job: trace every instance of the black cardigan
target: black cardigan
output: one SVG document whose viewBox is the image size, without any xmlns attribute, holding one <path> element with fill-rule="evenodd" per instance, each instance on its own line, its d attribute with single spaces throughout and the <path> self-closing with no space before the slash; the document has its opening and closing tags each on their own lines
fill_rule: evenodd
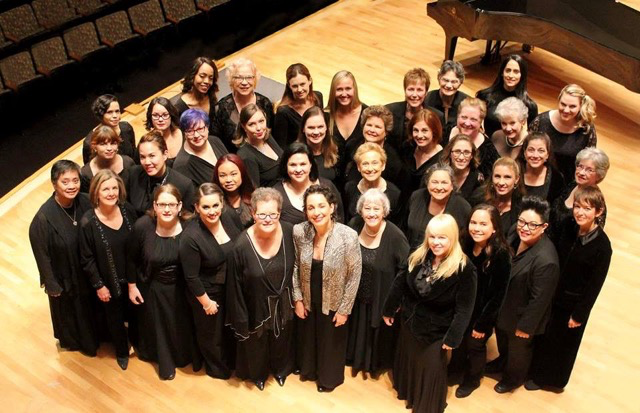
<svg viewBox="0 0 640 413">
<path fill-rule="evenodd" d="M 391 132 L 389 133 L 388 140 L 395 149 L 400 150 L 403 143 L 407 141 L 408 135 L 406 117 L 406 101 L 401 101 L 387 104 L 386 107 L 392 114 L 393 118 L 393 127 Z M 426 99 L 423 103 L 423 108 L 430 110 L 437 116 L 444 130 L 445 121 L 444 120 L 444 114 L 436 108 L 427 106 Z"/>
<path fill-rule="evenodd" d="M 191 179 L 197 189 L 202 183 L 209 182 L 213 182 L 213 173 L 215 165 L 210 164 L 209 162 L 197 156 L 190 154 L 185 150 L 183 145 L 176 157 L 173 163 L 172 169 Z M 209 135 L 208 140 L 217 159 L 228 153 L 227 149 L 219 138 Z"/>
<path fill-rule="evenodd" d="M 406 261 L 409 254 L 409 244 L 403 232 L 395 225 L 391 222 L 387 221 L 386 226 L 382 234 L 379 247 L 377 249 L 372 277 L 372 287 L 373 295 L 371 305 L 371 328 L 378 328 L 382 319 L 382 308 L 395 278 L 402 270 L 406 265 Z M 356 216 L 349 222 L 349 226 L 360 234 L 364 226 L 364 222 L 360 216 Z"/>
<path fill-rule="evenodd" d="M 383 308 L 383 315 L 387 317 L 395 317 L 397 311 L 401 308 L 401 315 L 403 323 L 417 339 L 428 345 L 441 339 L 449 347 L 455 348 L 459 346 L 470 321 L 474 305 L 477 281 L 476 270 L 473 264 L 468 260 L 465 267 L 447 278 L 436 281 L 427 295 L 423 296 L 416 289 L 414 281 L 421 267 L 417 266 L 409 273 L 405 264 L 395 279 Z"/>
</svg>

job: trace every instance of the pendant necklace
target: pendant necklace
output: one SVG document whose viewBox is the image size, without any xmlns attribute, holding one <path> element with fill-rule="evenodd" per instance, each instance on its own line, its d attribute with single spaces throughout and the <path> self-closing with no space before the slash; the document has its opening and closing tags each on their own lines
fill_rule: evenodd
<svg viewBox="0 0 640 413">
<path fill-rule="evenodd" d="M 77 222 L 76 218 L 77 208 L 74 207 L 73 216 L 74 217 L 71 216 L 61 204 L 57 202 L 57 199 L 56 202 L 65 214 L 71 221 L 74 226 L 77 226 Z"/>
</svg>

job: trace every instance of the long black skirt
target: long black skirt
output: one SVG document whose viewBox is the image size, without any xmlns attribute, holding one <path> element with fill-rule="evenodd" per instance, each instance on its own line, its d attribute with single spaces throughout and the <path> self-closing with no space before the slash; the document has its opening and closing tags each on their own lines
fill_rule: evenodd
<svg viewBox="0 0 640 413">
<path fill-rule="evenodd" d="M 349 320 L 349 329 L 347 349 L 347 364 L 356 370 L 376 374 L 383 370 L 392 368 L 399 329 L 396 324 L 390 327 L 386 325 L 383 321 L 379 321 L 379 327 L 376 328 L 372 327 L 372 317 L 371 304 L 356 302 Z"/>
<path fill-rule="evenodd" d="M 262 381 L 266 381 L 270 374 L 281 377 L 287 377 L 293 370 L 295 358 L 293 328 L 294 323 L 291 321 L 280 330 L 277 338 L 272 330 L 263 330 L 259 333 L 251 334 L 248 339 L 238 342 L 237 346 L 236 369 L 236 375 L 243 380 Z"/>
<path fill-rule="evenodd" d="M 586 322 L 576 328 L 568 328 L 568 321 L 572 312 L 554 307 L 545 334 L 534 339 L 534 354 L 529 376 L 537 384 L 543 386 L 551 386 L 563 389 L 569 381 L 586 326 Z"/>
<path fill-rule="evenodd" d="M 70 295 L 64 292 L 58 297 L 54 297 L 48 296 L 54 337 L 59 340 L 60 347 L 67 350 L 76 351 L 80 351 L 86 355 L 92 357 L 96 356 L 99 344 L 91 303 L 92 296 L 86 294 Z"/>
<path fill-rule="evenodd" d="M 442 339 L 427 345 L 418 341 L 403 323 L 400 332 L 393 371 L 393 386 L 398 394 L 398 398 L 407 402 L 407 407 L 412 408 L 412 412 L 427 413 L 442 413 L 446 406 L 447 382 L 447 356 L 446 351 L 442 349 Z"/>
<path fill-rule="evenodd" d="M 346 352 L 348 332 L 348 323 L 336 328 L 332 320 L 336 312 L 326 315 L 322 313 L 320 304 L 316 306 L 312 304 L 312 308 L 305 319 L 298 324 L 297 354 L 301 380 L 315 380 L 318 385 L 332 390 L 344 382 L 344 371 L 346 360 Z"/>
<path fill-rule="evenodd" d="M 222 293 L 212 293 L 208 292 L 209 297 L 220 305 L 217 313 L 213 315 L 207 315 L 197 298 L 187 290 L 186 292 L 192 312 L 197 342 L 205 369 L 207 375 L 212 377 L 226 380 L 231 377 L 232 363 L 232 356 L 229 343 L 230 338 L 224 325 L 224 302 Z"/>
<path fill-rule="evenodd" d="M 154 280 L 150 286 L 145 303 L 149 308 L 155 340 L 155 347 L 156 353 L 154 358 L 159 362 L 159 375 L 164 378 L 174 374 L 176 367 L 184 367 L 192 362 L 199 354 L 195 342 L 192 317 L 186 299 L 184 287 L 180 283 L 164 284 Z"/>
<path fill-rule="evenodd" d="M 153 317 L 153 308 L 149 300 L 151 282 L 145 283 L 137 283 L 137 286 L 145 302 L 141 304 L 135 305 L 127 298 L 128 304 L 131 308 L 131 314 L 129 322 L 129 337 L 139 359 L 150 362 L 157 362 L 157 347 L 155 329 L 155 325 Z"/>
</svg>

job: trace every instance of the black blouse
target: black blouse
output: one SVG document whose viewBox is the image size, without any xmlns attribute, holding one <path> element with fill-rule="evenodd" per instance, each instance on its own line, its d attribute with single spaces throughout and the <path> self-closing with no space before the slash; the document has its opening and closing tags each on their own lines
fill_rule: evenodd
<svg viewBox="0 0 640 413">
<path fill-rule="evenodd" d="M 239 120 L 239 113 L 232 94 L 229 94 L 218 101 L 215 107 L 215 115 L 210 130 L 211 134 L 220 138 L 230 153 L 235 153 L 237 149 L 232 142 L 235 136 L 237 127 Z M 256 100 L 256 105 L 262 109 L 265 113 L 268 127 L 271 128 L 273 125 L 273 106 L 271 101 L 265 96 L 259 93 L 255 92 Z"/>
<path fill-rule="evenodd" d="M 387 181 L 387 186 L 384 192 L 389 199 L 391 211 L 387 219 L 397 225 L 402 226 L 405 218 L 403 205 L 401 205 L 401 192 L 399 188 L 392 183 Z M 350 181 L 346 183 L 344 191 L 345 195 L 345 221 L 348 222 L 354 217 L 359 215 L 356 208 L 358 200 L 362 194 L 358 188 L 358 181 Z"/>
<path fill-rule="evenodd" d="M 436 153 L 430 158 L 424 162 L 420 166 L 416 166 L 416 161 L 414 156 L 416 145 L 412 142 L 408 142 L 403 145 L 401 152 L 408 177 L 408 186 L 402 191 L 409 195 L 418 189 L 425 187 L 424 177 L 427 170 L 433 165 L 439 162 L 443 151 L 441 150 Z"/>
<path fill-rule="evenodd" d="M 197 156 L 190 154 L 185 150 L 183 145 L 176 157 L 173 164 L 173 169 L 192 180 L 196 189 L 203 183 L 208 182 L 213 182 L 213 173 L 215 165 L 210 164 L 209 162 Z M 221 140 L 214 136 L 209 135 L 208 139 L 217 160 L 228 152 Z"/>
<path fill-rule="evenodd" d="M 122 121 L 119 123 L 121 142 L 118 148 L 118 153 L 121 155 L 126 155 L 139 162 L 139 158 L 135 156 L 136 148 L 134 131 L 131 125 L 126 121 Z M 84 138 L 82 149 L 83 163 L 86 164 L 92 159 L 91 150 L 91 137 L 93 131 Z"/>
<path fill-rule="evenodd" d="M 410 180 L 405 163 L 391 143 L 385 140 L 383 147 L 387 157 L 385 168 L 381 175 L 384 179 L 400 188 L 407 188 L 410 184 Z M 357 167 L 356 162 L 352 160 L 346 168 L 346 181 L 354 181 L 359 182 L 362 177 Z"/>
<path fill-rule="evenodd" d="M 283 151 L 274 139 L 270 136 L 265 143 L 271 147 L 279 158 L 275 160 L 265 155 L 253 146 L 247 143 L 243 144 L 237 151 L 238 156 L 244 161 L 247 171 L 255 187 L 272 187 L 280 180 L 279 169 L 280 161 Z"/>
<path fill-rule="evenodd" d="M 505 99 L 511 97 L 515 97 L 515 91 L 506 91 L 503 87 L 492 91 L 486 89 L 478 92 L 476 96 L 487 104 L 487 114 L 484 120 L 485 133 L 490 137 L 496 131 L 501 129 L 501 124 L 495 112 L 496 109 L 499 103 Z M 524 100 L 521 99 L 528 109 L 528 118 L 527 123 L 531 124 L 538 114 L 538 105 L 527 95 Z"/>
<path fill-rule="evenodd" d="M 94 176 L 90 166 L 90 162 L 87 162 L 81 169 L 81 191 L 87 193 L 89 192 L 90 186 L 91 181 Z M 131 167 L 135 165 L 135 163 L 133 159 L 126 155 L 121 155 L 123 160 L 123 170 L 119 174 L 122 178 L 126 172 L 126 170 Z"/>
<path fill-rule="evenodd" d="M 346 177 L 346 173 L 345 171 L 350 162 L 353 161 L 353 157 L 358 147 L 364 142 L 363 129 L 360 119 L 363 112 L 368 106 L 361 102 L 361 110 L 358 121 L 351 134 L 347 137 L 343 137 L 340 132 L 337 123 L 335 124 L 332 132 L 332 136 L 338 148 L 339 162 L 340 166 L 339 167 L 341 175 Z"/>
<path fill-rule="evenodd" d="M 551 167 L 547 167 L 544 184 L 540 186 L 530 186 L 525 184 L 524 187 L 527 195 L 536 196 L 543 200 L 547 201 L 551 204 L 560 194 L 565 187 L 565 182 L 563 177 L 557 169 Z"/>
<path fill-rule="evenodd" d="M 282 105 L 277 108 L 274 118 L 274 122 L 272 132 L 274 138 L 281 148 L 285 148 L 291 143 L 296 141 L 301 129 L 302 116 L 294 109 L 290 106 L 286 105 Z M 321 93 L 317 91 L 314 91 L 316 102 L 314 106 L 323 107 L 323 97 Z"/>
<path fill-rule="evenodd" d="M 392 130 L 388 136 L 387 139 L 395 149 L 400 150 L 401 146 L 407 141 L 410 133 L 407 128 L 409 121 L 406 116 L 406 101 L 401 101 L 387 104 L 386 107 L 392 113 L 393 119 L 393 126 Z M 430 110 L 437 116 L 444 130 L 445 119 L 444 114 L 440 110 L 434 107 L 427 105 L 425 100 L 423 103 L 423 108 Z"/>
<path fill-rule="evenodd" d="M 444 105 L 438 89 L 427 92 L 424 104 L 430 107 L 432 107 L 442 112 L 445 120 L 443 124 L 443 137 L 449 137 L 451 130 L 457 125 L 457 117 L 459 104 L 469 96 L 465 93 L 458 90 L 455 94 L 451 106 L 446 109 Z"/>
<path fill-rule="evenodd" d="M 293 206 L 284 188 L 283 181 L 279 181 L 272 187 L 282 195 L 283 201 L 281 212 L 280 220 L 294 225 L 308 220 L 303 210 L 300 210 Z M 332 182 L 324 178 L 320 177 L 319 180 L 319 184 L 327 186 L 336 196 L 338 203 L 335 209 L 336 221 L 341 223 L 345 222 L 344 208 L 341 195 L 338 190 Z"/>
<path fill-rule="evenodd" d="M 326 167 L 324 164 L 324 158 L 322 154 L 314 155 L 314 160 L 317 166 L 319 175 L 321 177 L 331 181 L 335 181 L 339 176 L 339 172 L 338 168 L 339 160 L 335 165 L 331 167 Z"/>
<path fill-rule="evenodd" d="M 171 100 L 178 113 L 178 120 L 183 113 L 187 110 L 191 108 L 182 98 L 183 94 L 180 94 L 171 99 Z M 213 122 L 215 110 L 215 99 L 210 99 L 210 105 L 209 116 L 210 124 Z"/>
</svg>

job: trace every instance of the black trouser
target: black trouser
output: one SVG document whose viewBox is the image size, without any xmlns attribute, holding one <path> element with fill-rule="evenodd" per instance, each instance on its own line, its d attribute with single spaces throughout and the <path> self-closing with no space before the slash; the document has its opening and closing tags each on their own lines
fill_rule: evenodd
<svg viewBox="0 0 640 413">
<path fill-rule="evenodd" d="M 280 329 L 278 338 L 272 330 L 263 330 L 261 335 L 253 334 L 247 339 L 238 342 L 237 349 L 236 372 L 237 376 L 245 380 L 260 381 L 266 381 L 270 373 L 275 376 L 284 377 L 288 376 L 293 370 L 294 361 L 295 355 L 293 341 L 293 319 L 287 325 Z"/>
<path fill-rule="evenodd" d="M 453 350 L 451 360 L 449 366 L 449 370 L 450 374 L 461 374 L 463 379 L 462 386 L 478 387 L 483 376 L 486 363 L 486 344 L 491 335 L 487 334 L 481 339 L 472 338 L 471 330 L 467 331 L 459 348 Z"/>
<path fill-rule="evenodd" d="M 129 357 L 129 346 L 128 342 L 127 329 L 125 325 L 126 314 L 125 316 L 128 298 L 126 292 L 117 297 L 112 296 L 108 302 L 103 302 L 105 310 L 105 314 L 107 325 L 114 347 L 115 347 L 116 357 L 120 358 Z"/>
<path fill-rule="evenodd" d="M 503 372 L 503 376 L 501 381 L 511 386 L 518 386 L 523 384 L 527 376 L 533 353 L 533 336 L 526 338 L 517 337 L 514 331 L 509 332 L 502 331 L 507 340 L 506 364 Z"/>
</svg>

